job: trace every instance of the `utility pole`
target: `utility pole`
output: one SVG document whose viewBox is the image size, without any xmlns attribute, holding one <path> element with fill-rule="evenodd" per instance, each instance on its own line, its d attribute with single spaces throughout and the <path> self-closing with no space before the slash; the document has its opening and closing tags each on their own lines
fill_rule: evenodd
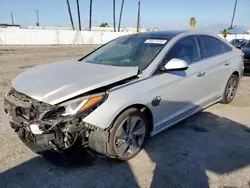
<svg viewBox="0 0 250 188">
<path fill-rule="evenodd" d="M 37 19 L 36 26 L 40 26 L 39 19 L 39 10 L 35 10 L 36 12 Z"/>
<path fill-rule="evenodd" d="M 12 25 L 14 25 L 14 21 L 13 14 L 11 11 L 11 15 Z"/>
<path fill-rule="evenodd" d="M 230 28 L 234 27 L 233 26 L 234 19 L 237 5 L 237 0 L 235 0 L 235 2 L 233 14 L 231 23 Z"/>
<path fill-rule="evenodd" d="M 138 0 L 138 11 L 137 24 L 137 32 L 139 32 L 140 22 L 140 0 Z"/>
<path fill-rule="evenodd" d="M 80 11 L 79 4 L 79 0 L 76 0 L 77 6 L 78 15 L 79 29 L 81 32 L 81 24 Z"/>
</svg>

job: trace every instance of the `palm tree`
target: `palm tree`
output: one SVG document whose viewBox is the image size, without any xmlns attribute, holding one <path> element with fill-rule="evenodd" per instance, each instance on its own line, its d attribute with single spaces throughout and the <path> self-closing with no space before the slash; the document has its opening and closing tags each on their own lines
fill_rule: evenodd
<svg viewBox="0 0 250 188">
<path fill-rule="evenodd" d="M 236 10 L 237 4 L 237 0 L 235 0 L 234 9 L 231 23 L 230 28 L 233 28 L 233 24 Z"/>
<path fill-rule="evenodd" d="M 73 31 L 74 30 L 75 30 L 72 16 L 71 12 L 70 3 L 69 5 L 69 0 L 66 0 L 69 14 L 70 19 Z"/>
<path fill-rule="evenodd" d="M 114 32 L 116 32 L 116 25 L 115 12 L 115 4 L 116 0 L 113 0 L 113 20 L 114 28 Z"/>
<path fill-rule="evenodd" d="M 90 0 L 90 6 L 89 19 L 89 31 L 91 31 L 92 23 L 92 0 Z"/>
<path fill-rule="evenodd" d="M 189 24 L 192 31 L 195 27 L 196 23 L 196 21 L 195 17 L 192 17 L 189 22 Z"/>
<path fill-rule="evenodd" d="M 80 12 L 79 4 L 79 0 L 76 0 L 77 5 L 78 17 L 79 29 L 81 32 L 81 25 Z"/>
<path fill-rule="evenodd" d="M 226 39 L 227 35 L 227 29 L 225 29 L 220 33 L 222 34 L 224 39 Z"/>
<path fill-rule="evenodd" d="M 109 27 L 108 23 L 105 22 L 105 23 L 100 24 L 99 27 Z"/>
<path fill-rule="evenodd" d="M 120 32 L 120 29 L 122 16 L 124 3 L 124 0 L 122 0 L 121 8 L 120 13 L 119 21 L 118 28 L 118 32 Z"/>
<path fill-rule="evenodd" d="M 138 11 L 137 24 L 137 32 L 139 32 L 140 22 L 140 0 L 138 0 Z"/>
</svg>

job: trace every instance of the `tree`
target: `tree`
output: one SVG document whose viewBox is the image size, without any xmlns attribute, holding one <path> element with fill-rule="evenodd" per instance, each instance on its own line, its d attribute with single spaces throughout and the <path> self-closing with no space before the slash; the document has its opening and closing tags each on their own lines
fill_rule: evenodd
<svg viewBox="0 0 250 188">
<path fill-rule="evenodd" d="M 118 32 L 120 32 L 120 29 L 122 16 L 124 4 L 124 0 L 122 0 L 120 14 L 118 28 Z"/>
<path fill-rule="evenodd" d="M 69 2 L 69 0 L 66 0 L 69 14 L 70 19 L 71 23 L 72 29 L 75 30 L 74 27 L 73 18 L 72 17 L 71 10 Z"/>
<path fill-rule="evenodd" d="M 116 32 L 116 25 L 115 12 L 115 4 L 116 0 L 113 0 L 113 20 L 114 28 L 114 32 Z"/>
<path fill-rule="evenodd" d="M 189 24 L 192 31 L 194 29 L 196 25 L 196 21 L 195 17 L 192 17 L 189 22 Z"/>
<path fill-rule="evenodd" d="M 140 0 L 138 0 L 138 11 L 137 24 L 137 32 L 139 32 L 140 22 Z"/>
<path fill-rule="evenodd" d="M 222 34 L 224 39 L 226 39 L 227 35 L 227 29 L 225 29 L 220 33 Z"/>
<path fill-rule="evenodd" d="M 230 28 L 234 27 L 233 26 L 234 19 L 237 5 L 237 0 L 235 0 L 234 9 L 231 23 Z"/>
<path fill-rule="evenodd" d="M 79 0 L 76 0 L 77 5 L 78 19 L 79 29 L 81 32 L 81 25 L 80 12 L 79 4 Z"/>
<path fill-rule="evenodd" d="M 108 23 L 105 22 L 105 23 L 100 24 L 99 28 L 100 27 L 109 27 Z"/>
<path fill-rule="evenodd" d="M 92 0 L 90 0 L 90 6 L 89 19 L 89 31 L 91 31 L 92 23 Z"/>
</svg>

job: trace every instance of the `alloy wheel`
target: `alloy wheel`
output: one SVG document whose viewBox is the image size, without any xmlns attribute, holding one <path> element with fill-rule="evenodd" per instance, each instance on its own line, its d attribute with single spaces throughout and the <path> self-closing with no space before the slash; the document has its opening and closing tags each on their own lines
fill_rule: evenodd
<svg viewBox="0 0 250 188">
<path fill-rule="evenodd" d="M 146 130 L 144 120 L 137 116 L 132 116 L 134 117 L 129 117 L 123 121 L 117 130 L 115 134 L 115 150 L 118 156 L 124 158 L 128 158 L 136 153 L 140 150 L 145 139 L 146 134 Z"/>
<path fill-rule="evenodd" d="M 237 81 L 237 79 L 235 78 L 231 78 L 228 84 L 226 92 L 226 96 L 228 101 L 232 101 L 235 96 L 237 89 L 237 84 L 238 86 Z"/>
</svg>

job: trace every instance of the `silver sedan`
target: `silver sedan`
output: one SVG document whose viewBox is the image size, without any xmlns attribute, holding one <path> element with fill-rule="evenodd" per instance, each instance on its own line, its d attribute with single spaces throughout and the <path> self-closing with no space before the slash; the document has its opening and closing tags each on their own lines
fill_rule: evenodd
<svg viewBox="0 0 250 188">
<path fill-rule="evenodd" d="M 40 154 L 53 150 L 61 153 L 76 145 L 89 148 L 99 153 L 122 160 L 129 160 L 140 152 L 146 139 L 162 131 L 209 106 L 219 102 L 227 104 L 232 101 L 236 93 L 243 70 L 242 52 L 220 38 L 208 34 L 183 31 L 162 31 L 141 33 L 120 37 L 102 46 L 86 56 L 76 61 L 68 61 L 36 66 L 25 71 L 16 77 L 12 82 L 12 87 L 5 97 L 5 111 L 10 120 L 11 127 L 16 131 L 23 142 L 34 151 Z"/>
</svg>

